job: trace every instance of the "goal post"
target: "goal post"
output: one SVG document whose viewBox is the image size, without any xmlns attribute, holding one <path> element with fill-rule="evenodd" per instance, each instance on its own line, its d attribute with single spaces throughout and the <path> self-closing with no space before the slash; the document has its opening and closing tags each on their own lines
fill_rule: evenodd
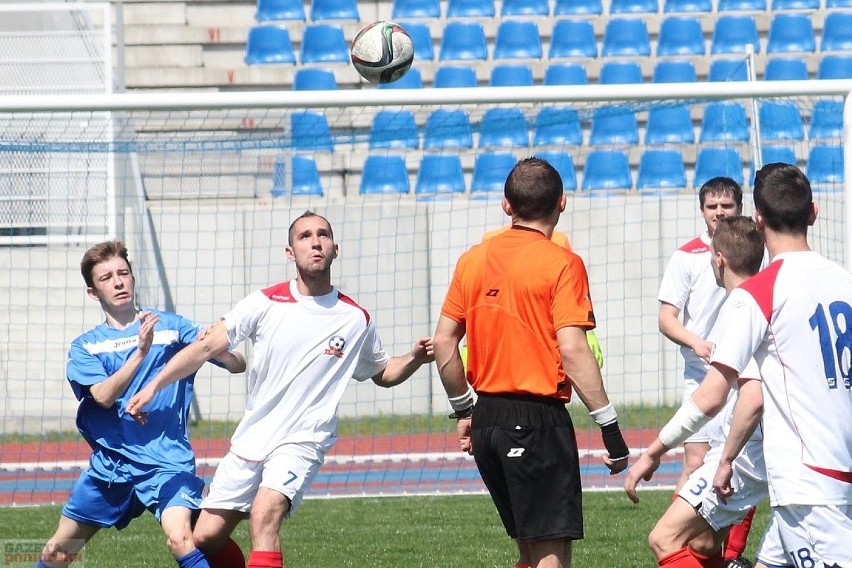
<svg viewBox="0 0 852 568">
<path fill-rule="evenodd" d="M 114 210 L 115 224 L 102 231 L 80 230 L 76 238 L 55 242 L 24 231 L 7 235 L 0 248 L 1 305 L 9 315 L 0 338 L 1 439 L 45 439 L 60 431 L 73 431 L 77 405 L 63 373 L 70 340 L 102 319 L 98 306 L 86 298 L 78 264 L 86 247 L 108 236 L 127 241 L 137 279 L 139 304 L 174 310 L 203 323 L 214 322 L 248 293 L 295 275 L 284 254 L 289 222 L 308 208 L 330 218 L 341 253 L 333 268 L 333 282 L 374 316 L 388 352 L 405 353 L 415 339 L 433 332 L 457 257 L 487 232 L 508 222 L 500 207 L 501 189 L 472 190 L 477 158 L 486 153 L 510 154 L 512 160 L 548 151 L 571 157 L 578 183 L 558 224 L 587 265 L 605 359 L 604 378 L 616 406 L 651 408 L 651 419 L 624 426 L 655 431 L 669 416 L 652 410 L 680 401 L 682 370 L 677 348 L 658 333 L 656 296 L 663 267 L 676 247 L 702 231 L 695 184 L 697 156 L 706 147 L 735 148 L 750 214 L 756 120 L 751 102 L 781 100 L 796 106 L 806 128 L 802 138 L 772 143 L 790 149 L 804 171 L 815 145 L 841 149 L 845 183 L 835 177 L 814 186 L 821 216 L 811 235 L 814 249 L 852 268 L 852 164 L 848 108 L 843 128 L 828 138 L 812 138 L 807 129 L 820 101 L 849 102 L 852 81 L 833 81 L 664 84 L 515 88 L 124 94 L 4 97 L 0 102 L 0 165 L 16 155 L 27 163 L 48 155 L 52 159 L 31 171 L 15 169 L 17 188 L 42 175 L 67 179 L 72 168 L 79 183 L 51 186 L 48 208 L 78 207 L 92 215 Z M 428 420 L 449 410 L 435 367 L 430 365 L 401 386 L 386 390 L 352 382 L 340 407 L 341 416 L 370 430 L 378 419 L 388 421 L 366 443 L 377 453 L 422 451 L 421 434 L 452 436 L 452 424 Z M 748 139 L 659 145 L 645 143 L 649 111 L 660 106 L 686 105 L 694 131 L 699 133 L 705 108 L 714 101 L 739 102 L 747 115 Z M 233 422 L 243 414 L 248 379 L 205 366 L 197 377 L 198 414 L 207 420 Z M 642 154 L 651 147 L 680 150 L 686 170 L 685 188 L 636 189 Z M 593 151 L 614 150 L 626 155 L 631 188 L 592 191 L 583 187 Z M 487 113 L 494 109 L 520 109 L 528 138 L 526 145 L 482 147 Z M 471 144 L 425 146 L 427 123 L 434 110 L 461 110 L 468 120 Z M 600 109 L 629 113 L 637 125 L 638 142 L 591 145 L 588 138 L 592 123 Z M 409 191 L 362 193 L 366 160 L 372 156 L 399 158 Z M 375 115 L 386 110 L 411 112 L 417 145 L 373 145 Z M 580 128 L 582 141 L 534 145 L 534 132 L 541 110 L 558 106 L 577 111 L 553 125 L 558 129 Z M 424 175 L 437 173 L 428 158 L 447 156 L 458 162 L 462 191 L 435 194 L 419 191 Z M 38 461 L 38 455 L 20 453 L 13 461 Z M 580 446 L 597 447 L 590 433 Z M 194 430 L 196 440 L 215 434 Z M 393 443 L 383 438 L 390 432 L 399 436 Z M 105 180 L 101 163 L 111 163 Z"/>
</svg>

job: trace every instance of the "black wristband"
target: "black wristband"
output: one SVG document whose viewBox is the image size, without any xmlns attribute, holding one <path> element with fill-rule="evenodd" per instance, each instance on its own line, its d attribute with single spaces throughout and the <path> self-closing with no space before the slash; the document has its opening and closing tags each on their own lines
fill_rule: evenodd
<svg viewBox="0 0 852 568">
<path fill-rule="evenodd" d="M 626 459 L 629 455 L 629 449 L 624 440 L 617 421 L 616 421 L 601 427 L 601 432 L 604 445 L 609 455 L 610 459 L 615 460 Z"/>
<path fill-rule="evenodd" d="M 468 408 L 456 411 L 447 416 L 452 419 L 462 419 L 471 417 L 473 412 L 473 405 L 468 407 Z"/>
</svg>

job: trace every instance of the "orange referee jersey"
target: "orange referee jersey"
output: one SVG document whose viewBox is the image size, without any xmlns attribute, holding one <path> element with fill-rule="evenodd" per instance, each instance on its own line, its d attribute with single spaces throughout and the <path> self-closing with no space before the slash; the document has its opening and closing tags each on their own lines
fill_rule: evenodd
<svg viewBox="0 0 852 568">
<path fill-rule="evenodd" d="M 595 327 L 586 269 L 579 256 L 550 241 L 538 231 L 515 226 L 476 245 L 459 258 L 441 314 L 465 325 L 469 348 L 467 378 L 478 393 L 528 394 L 570 399 L 570 385 L 562 365 L 555 331 L 570 325 L 590 329 Z"/>
</svg>

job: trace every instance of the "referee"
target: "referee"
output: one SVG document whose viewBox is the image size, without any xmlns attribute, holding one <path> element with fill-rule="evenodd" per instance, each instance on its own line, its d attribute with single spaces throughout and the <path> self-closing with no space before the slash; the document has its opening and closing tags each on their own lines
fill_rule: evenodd
<svg viewBox="0 0 852 568">
<path fill-rule="evenodd" d="M 434 336 L 436 363 L 457 422 L 461 450 L 472 453 L 509 536 L 529 548 L 532 567 L 570 567 L 572 542 L 583 537 L 582 502 L 577 445 L 572 422 L 564 405 L 575 391 L 600 426 L 608 456 L 603 460 L 613 474 L 627 468 L 628 451 L 603 384 L 600 369 L 586 339 L 586 330 L 596 327 L 586 271 L 581 258 L 550 240 L 566 201 L 560 176 L 550 164 L 535 157 L 518 162 L 506 180 L 502 209 L 512 220 L 512 228 L 469 249 L 458 261 Z M 466 335 L 469 347 L 467 373 L 463 368 L 459 345 Z"/>
</svg>

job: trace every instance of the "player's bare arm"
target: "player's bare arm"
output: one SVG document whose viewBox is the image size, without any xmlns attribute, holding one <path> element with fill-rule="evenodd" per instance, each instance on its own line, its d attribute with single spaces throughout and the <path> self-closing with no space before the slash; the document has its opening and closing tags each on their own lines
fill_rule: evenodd
<svg viewBox="0 0 852 568">
<path fill-rule="evenodd" d="M 690 331 L 685 327 L 680 319 L 680 310 L 674 305 L 663 302 L 661 302 L 658 318 L 658 326 L 661 333 L 670 340 L 678 345 L 689 348 L 698 356 L 708 362 L 712 352 L 713 344 Z"/>
<path fill-rule="evenodd" d="M 587 341 L 585 329 L 571 326 L 557 330 L 557 339 L 564 370 L 572 382 L 575 391 L 601 429 L 605 447 L 609 455 L 604 457 L 604 462 L 612 474 L 619 473 L 628 467 L 629 451 L 618 427 L 617 416 L 604 387 L 600 369 Z"/>
<path fill-rule="evenodd" d="M 469 454 L 473 452 L 470 440 L 471 420 L 470 415 L 464 416 L 474 404 L 474 393 L 466 378 L 460 350 L 460 343 L 466 332 L 465 325 L 443 315 L 439 319 L 434 336 L 435 348 L 435 360 L 442 383 L 455 413 L 463 413 L 457 423 L 457 431 L 460 449 Z"/>
<path fill-rule="evenodd" d="M 377 385 L 382 387 L 389 388 L 398 385 L 410 378 L 413 373 L 423 365 L 434 361 L 434 355 L 433 342 L 431 337 L 423 337 L 416 341 L 411 351 L 405 355 L 390 358 L 387 365 L 383 371 L 372 377 L 373 382 Z"/>
<path fill-rule="evenodd" d="M 223 365 L 226 370 L 233 374 L 246 372 L 247 364 L 245 357 L 242 353 L 236 351 L 232 352 L 226 349 L 212 359 Z M 204 328 L 200 329 L 196 340 L 201 341 L 210 333 L 217 324 L 212 324 Z"/>
<path fill-rule="evenodd" d="M 111 407 L 115 402 L 127 389 L 148 353 L 153 341 L 154 327 L 159 320 L 159 316 L 144 311 L 139 317 L 140 325 L 138 334 L 139 342 L 136 351 L 130 356 L 122 367 L 112 375 L 104 380 L 90 387 L 90 392 L 94 400 L 101 406 L 105 408 Z"/>
<path fill-rule="evenodd" d="M 636 504 L 639 500 L 636 489 L 640 481 L 649 481 L 660 464 L 661 457 L 667 452 L 681 443 L 717 415 L 725 405 L 731 386 L 737 377 L 736 372 L 729 368 L 721 365 L 719 367 L 711 366 L 698 388 L 661 430 L 658 436 L 649 446 L 627 473 L 623 487 L 629 498 Z"/>
<path fill-rule="evenodd" d="M 758 426 L 762 417 L 763 409 L 763 395 L 760 380 L 739 380 L 740 386 L 738 398 L 734 408 L 730 429 L 720 460 L 719 466 L 713 482 L 714 491 L 723 499 L 730 496 L 733 492 L 731 485 L 732 471 L 732 463 L 742 450 Z"/>
<path fill-rule="evenodd" d="M 144 408 L 151 400 L 156 393 L 164 387 L 181 379 L 197 371 L 207 361 L 227 349 L 229 342 L 224 324 L 219 322 L 203 339 L 187 346 L 174 356 L 167 364 L 158 375 L 153 378 L 147 385 L 131 398 L 125 411 L 138 421 L 144 423 L 145 419 Z"/>
</svg>

